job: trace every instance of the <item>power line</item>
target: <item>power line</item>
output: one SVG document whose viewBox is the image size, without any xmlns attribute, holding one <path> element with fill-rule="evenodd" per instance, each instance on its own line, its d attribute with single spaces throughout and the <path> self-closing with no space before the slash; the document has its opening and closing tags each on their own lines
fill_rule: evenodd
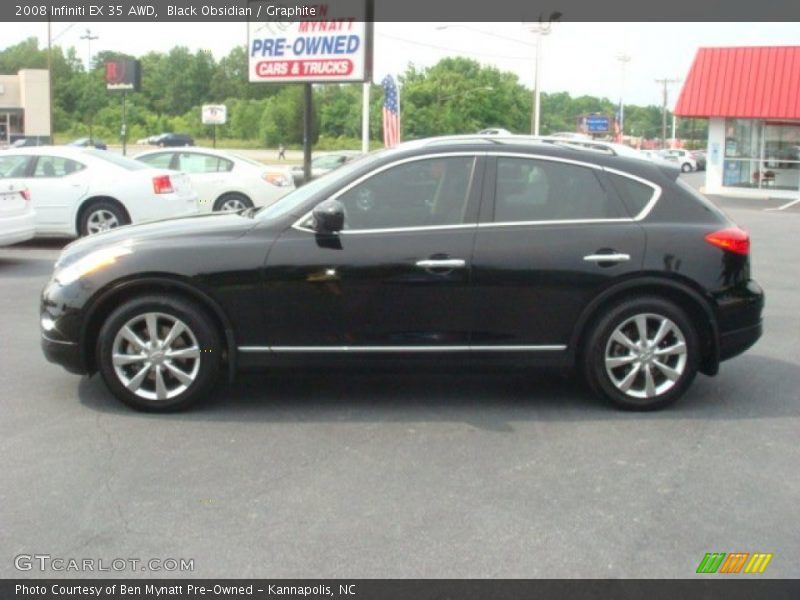
<svg viewBox="0 0 800 600">
<path fill-rule="evenodd" d="M 377 33 L 378 37 L 383 37 L 397 41 L 423 47 L 427 47 L 462 54 L 466 52 L 462 49 L 460 49 L 411 40 L 383 33 Z M 501 58 L 506 59 L 531 61 L 530 57 L 504 55 L 493 54 L 489 53 L 477 52 L 470 50 L 469 54 L 494 58 Z"/>
</svg>

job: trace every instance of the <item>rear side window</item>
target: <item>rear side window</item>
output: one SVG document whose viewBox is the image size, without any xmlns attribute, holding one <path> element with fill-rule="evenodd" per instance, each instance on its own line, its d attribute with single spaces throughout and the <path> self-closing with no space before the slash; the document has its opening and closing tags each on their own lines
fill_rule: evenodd
<svg viewBox="0 0 800 600">
<path fill-rule="evenodd" d="M 567 163 L 521 158 L 499 157 L 497 163 L 497 174 L 494 222 L 512 222 L 613 219 L 623 217 L 622 210 L 615 199 L 606 193 L 593 169 Z"/>
<path fill-rule="evenodd" d="M 652 187 L 636 180 L 624 176 L 608 173 L 609 178 L 621 197 L 631 217 L 635 217 L 641 213 L 654 196 L 656 190 Z"/>
<path fill-rule="evenodd" d="M 38 178 L 59 177 L 63 177 L 84 169 L 84 165 L 76 161 L 67 158 L 50 156 L 40 156 L 37 161 L 33 176 Z"/>
</svg>

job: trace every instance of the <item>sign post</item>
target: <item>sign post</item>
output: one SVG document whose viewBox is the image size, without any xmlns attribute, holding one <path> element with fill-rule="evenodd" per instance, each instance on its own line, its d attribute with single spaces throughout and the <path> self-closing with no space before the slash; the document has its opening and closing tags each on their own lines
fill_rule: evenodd
<svg viewBox="0 0 800 600">
<path fill-rule="evenodd" d="M 141 76 L 140 61 L 126 58 L 121 58 L 108 61 L 105 64 L 105 72 L 106 86 L 108 91 L 122 91 L 122 120 L 120 132 L 122 143 L 123 156 L 126 155 L 127 136 L 126 115 L 126 96 L 128 91 L 139 91 L 141 87 Z"/>
<path fill-rule="evenodd" d="M 213 125 L 213 147 L 216 148 L 217 130 L 217 125 L 223 125 L 226 123 L 227 115 L 227 110 L 226 105 L 222 104 L 217 105 L 203 105 L 201 111 L 201 120 L 204 125 Z"/>
<path fill-rule="evenodd" d="M 249 21 L 248 29 L 249 81 L 255 83 L 304 83 L 303 135 L 304 155 L 303 159 L 305 182 L 310 180 L 312 132 L 312 83 L 346 83 L 367 82 L 371 81 L 373 30 L 371 0 L 342 0 L 335 3 L 308 6 L 301 20 L 277 21 L 280 15 L 274 14 L 275 4 L 264 1 L 250 4 L 261 4 L 257 11 L 265 20 Z"/>
</svg>

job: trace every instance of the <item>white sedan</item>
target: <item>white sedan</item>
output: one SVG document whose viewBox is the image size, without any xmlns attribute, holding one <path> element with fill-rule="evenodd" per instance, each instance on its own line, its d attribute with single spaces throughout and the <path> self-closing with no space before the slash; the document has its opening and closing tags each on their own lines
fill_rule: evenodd
<svg viewBox="0 0 800 600">
<path fill-rule="evenodd" d="M 268 167 L 258 162 L 232 153 L 204 148 L 191 147 L 150 151 L 137 155 L 136 159 L 150 166 L 178 170 L 188 175 L 200 199 L 201 211 L 234 211 L 252 207 L 269 206 L 294 189 L 295 185 L 291 173 L 287 169 L 276 167 Z"/>
<path fill-rule="evenodd" d="M 96 233 L 123 225 L 198 213 L 198 199 L 187 176 L 173 171 L 150 168 L 140 162 L 105 151 L 71 147 L 41 146 L 0 151 L 0 186 L 5 179 L 19 179 L 30 190 L 33 207 L 36 213 L 36 235 L 69 236 L 81 236 Z"/>
<path fill-rule="evenodd" d="M 0 247 L 26 241 L 34 237 L 35 229 L 35 213 L 31 205 L 29 191 L 20 181 L 10 180 L 0 182 Z"/>
</svg>

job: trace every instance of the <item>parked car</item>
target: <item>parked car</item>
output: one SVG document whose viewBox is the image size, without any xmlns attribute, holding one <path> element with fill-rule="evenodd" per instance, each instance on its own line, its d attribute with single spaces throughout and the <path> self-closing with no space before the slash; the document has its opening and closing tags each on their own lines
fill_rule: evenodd
<svg viewBox="0 0 800 600">
<path fill-rule="evenodd" d="M 707 155 L 705 151 L 701 150 L 690 151 L 691 156 L 695 159 L 696 165 L 696 170 L 701 171 L 705 171 L 706 169 Z"/>
<path fill-rule="evenodd" d="M 189 134 L 165 133 L 154 137 L 151 143 L 154 145 L 161 147 L 179 147 L 194 146 L 194 140 Z"/>
<path fill-rule="evenodd" d="M 19 179 L 30 189 L 33 207 L 36 212 L 36 235 L 79 236 L 96 233 L 125 224 L 196 213 L 198 209 L 197 197 L 187 176 L 174 171 L 150 168 L 140 162 L 104 151 L 64 146 L 42 146 L 35 148 L 23 148 L 0 151 L 0 185 L 7 179 Z"/>
<path fill-rule="evenodd" d="M 5 246 L 29 240 L 34 237 L 35 227 L 35 214 L 30 201 L 30 192 L 24 184 L 18 181 L 10 180 L 1 180 L 0 185 L 0 246 Z"/>
<path fill-rule="evenodd" d="M 478 135 L 484 135 L 497 136 L 495 135 L 504 136 L 513 135 L 509 130 L 501 128 L 487 128 L 478 132 Z"/>
<path fill-rule="evenodd" d="M 352 151 L 345 150 L 325 153 L 313 158 L 311 163 L 312 179 L 315 179 L 336 169 L 348 162 L 363 155 L 360 151 Z M 291 172 L 294 181 L 294 185 L 299 187 L 305 181 L 303 165 L 292 167 Z"/>
<path fill-rule="evenodd" d="M 103 141 L 98 139 L 86 138 L 80 138 L 68 144 L 71 146 L 86 148 L 95 148 L 99 150 L 107 150 L 107 144 Z"/>
<path fill-rule="evenodd" d="M 172 169 L 186 173 L 199 197 L 201 209 L 206 211 L 237 210 L 271 205 L 289 192 L 294 188 L 294 181 L 288 169 L 272 167 L 232 153 L 202 148 L 151 151 L 136 155 L 136 159 L 152 167 Z"/>
<path fill-rule="evenodd" d="M 658 153 L 666 160 L 677 163 L 681 169 L 682 172 L 689 172 L 697 170 L 697 161 L 692 155 L 690 151 L 682 149 L 664 149 Z"/>
<path fill-rule="evenodd" d="M 138 409 L 160 411 L 184 408 L 209 391 L 222 371 L 280 365 L 293 358 L 305 365 L 349 357 L 368 369 L 373 358 L 399 357 L 423 365 L 515 363 L 523 367 L 577 367 L 597 394 L 626 409 L 658 409 L 680 398 L 699 372 L 714 376 L 721 362 L 747 350 L 761 335 L 762 290 L 750 277 L 749 238 L 714 205 L 680 180 L 677 167 L 544 142 L 466 140 L 421 140 L 369 155 L 303 186 L 268 208 L 206 215 L 125 228 L 71 244 L 61 253 L 41 301 L 42 345 L 47 358 L 78 374 L 99 372 L 116 398 Z"/>
</svg>

